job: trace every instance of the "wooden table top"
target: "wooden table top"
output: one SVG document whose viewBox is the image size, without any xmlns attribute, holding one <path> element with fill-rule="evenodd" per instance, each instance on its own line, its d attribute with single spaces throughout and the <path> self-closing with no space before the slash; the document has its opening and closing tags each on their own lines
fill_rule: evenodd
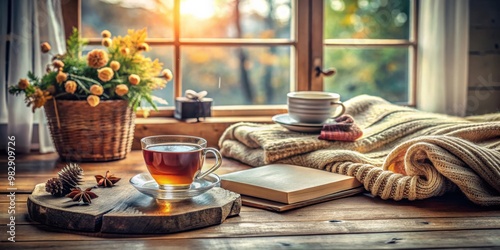
<svg viewBox="0 0 500 250">
<path fill-rule="evenodd" d="M 239 216 L 229 218 L 220 225 L 189 231 L 171 234 L 149 235 L 109 234 L 66 231 L 40 224 L 31 220 L 27 212 L 26 202 L 35 185 L 55 176 L 65 163 L 57 160 L 57 154 L 34 154 L 16 157 L 15 186 L 8 186 L 7 157 L 4 153 L 0 160 L 4 170 L 0 174 L 1 182 L 0 213 L 4 230 L 1 238 L 0 249 L 56 248 L 61 249 L 138 249 L 142 248 L 181 249 L 220 249 L 227 248 L 274 249 L 279 248 L 328 249 L 431 248 L 445 248 L 500 247 L 500 209 L 475 206 L 459 193 L 418 201 L 401 201 L 383 200 L 365 193 L 351 197 L 327 202 L 281 213 L 243 206 Z M 125 160 L 99 163 L 81 163 L 86 179 L 98 174 L 104 175 L 107 169 L 127 181 L 133 176 L 146 171 L 140 151 L 132 151 Z M 250 167 L 232 160 L 224 159 L 222 167 L 215 173 L 222 174 L 245 169 Z M 9 242 L 10 235 L 6 233 L 5 226 L 10 220 L 10 216 L 15 216 L 15 242 Z M 8 197 L 11 187 L 15 188 L 15 208 L 9 208 L 12 204 Z"/>
</svg>

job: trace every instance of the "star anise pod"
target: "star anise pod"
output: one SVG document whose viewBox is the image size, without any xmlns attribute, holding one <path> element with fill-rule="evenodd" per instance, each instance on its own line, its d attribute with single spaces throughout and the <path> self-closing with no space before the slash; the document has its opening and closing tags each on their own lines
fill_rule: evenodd
<svg viewBox="0 0 500 250">
<path fill-rule="evenodd" d="M 114 186 L 114 184 L 120 180 L 122 178 L 114 177 L 108 170 L 105 175 L 106 176 L 99 175 L 95 175 L 96 180 L 98 184 L 98 186 L 106 187 L 110 187 Z"/>
<path fill-rule="evenodd" d="M 81 190 L 81 188 L 77 187 L 75 189 L 74 187 L 71 191 L 66 197 L 72 198 L 73 201 L 82 202 L 82 201 L 87 204 L 90 204 L 92 199 L 99 197 L 94 193 L 90 191 L 93 188 L 88 188 L 85 190 Z"/>
</svg>

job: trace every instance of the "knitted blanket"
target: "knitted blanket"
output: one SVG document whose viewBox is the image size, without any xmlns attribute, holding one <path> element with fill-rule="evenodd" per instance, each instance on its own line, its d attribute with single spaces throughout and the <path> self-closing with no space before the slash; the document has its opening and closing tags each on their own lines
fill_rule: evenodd
<svg viewBox="0 0 500 250">
<path fill-rule="evenodd" d="M 224 132 L 218 143 L 223 156 L 236 159 L 254 167 L 276 162 L 299 165 L 338 173 L 355 177 L 374 195 L 383 199 L 408 200 L 423 199 L 459 189 L 474 203 L 482 205 L 500 205 L 500 113 L 463 118 L 424 112 L 412 108 L 397 106 L 377 97 L 362 95 L 345 102 L 346 113 L 354 117 L 355 121 L 363 131 L 363 136 L 355 142 L 327 141 L 318 139 L 318 134 L 301 133 L 289 131 L 277 124 L 238 123 L 231 126 Z"/>
</svg>

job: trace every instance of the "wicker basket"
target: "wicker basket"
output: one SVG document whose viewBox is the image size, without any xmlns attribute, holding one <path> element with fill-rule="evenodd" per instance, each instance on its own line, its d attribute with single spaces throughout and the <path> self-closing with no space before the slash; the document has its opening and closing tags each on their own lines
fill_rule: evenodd
<svg viewBox="0 0 500 250">
<path fill-rule="evenodd" d="M 54 100 L 49 100 L 44 106 L 50 130 L 54 144 L 59 155 L 62 160 L 73 161 L 108 161 L 126 158 L 127 153 L 131 151 L 135 125 L 135 114 L 126 100 L 101 101 L 98 106 L 94 108 L 90 107 L 86 101 Z M 55 102 L 57 105 L 57 110 L 54 106 Z"/>
</svg>

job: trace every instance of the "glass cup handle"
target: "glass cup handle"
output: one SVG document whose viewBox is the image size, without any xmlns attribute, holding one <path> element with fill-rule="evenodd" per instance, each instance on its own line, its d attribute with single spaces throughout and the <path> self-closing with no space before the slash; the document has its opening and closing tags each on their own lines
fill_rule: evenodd
<svg viewBox="0 0 500 250">
<path fill-rule="evenodd" d="M 222 157 L 220 153 L 217 149 L 213 148 L 209 147 L 211 148 L 207 148 L 203 149 L 203 154 L 204 152 L 203 158 L 204 156 L 205 158 L 207 153 L 211 153 L 214 154 L 216 161 L 214 165 L 211 168 L 204 172 L 199 171 L 201 172 L 196 176 L 196 179 L 200 179 L 204 177 L 218 169 L 221 166 L 222 162 Z"/>
<path fill-rule="evenodd" d="M 335 116 L 330 117 L 332 118 L 336 118 L 344 114 L 345 110 L 345 107 L 343 103 L 339 101 L 337 102 L 331 102 L 331 105 L 340 105 L 342 108 L 341 112 L 340 112 Z"/>
</svg>

